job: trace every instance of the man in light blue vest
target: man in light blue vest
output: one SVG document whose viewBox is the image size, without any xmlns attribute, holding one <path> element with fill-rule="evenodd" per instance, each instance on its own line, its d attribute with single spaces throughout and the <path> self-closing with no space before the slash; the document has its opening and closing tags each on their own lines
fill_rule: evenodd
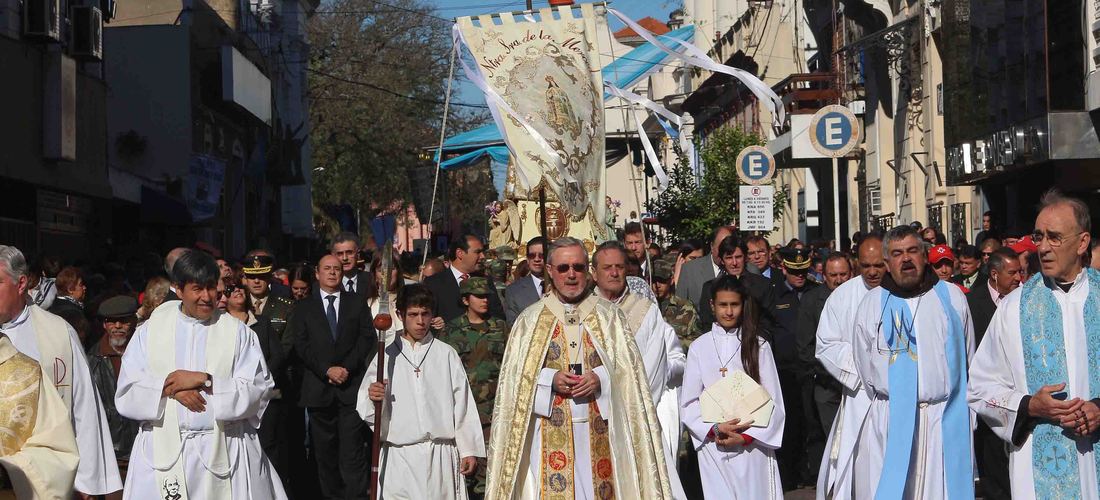
<svg viewBox="0 0 1100 500">
<path fill-rule="evenodd" d="M 927 264 L 927 247 L 913 227 L 907 225 L 894 228 L 884 237 L 883 246 L 889 272 L 880 286 L 867 292 L 858 307 L 854 324 L 853 349 L 856 371 L 871 402 L 867 416 L 858 434 L 855 453 L 854 498 L 883 500 L 920 499 L 970 500 L 974 498 L 970 412 L 967 403 L 967 361 L 974 350 L 973 327 L 965 296 L 957 286 L 940 280 Z"/>
<path fill-rule="evenodd" d="M 1100 409 L 1100 272 L 1083 267 L 1083 258 L 1089 250 L 1091 224 L 1088 205 L 1052 190 L 1043 196 L 1032 239 L 1037 246 L 1042 272 L 1032 276 L 1026 283 L 1002 299 L 971 365 L 969 402 L 998 436 L 1009 443 L 1009 471 L 1013 499 L 1042 498 L 1046 499 L 1097 498 L 1100 494 L 1097 484 L 1100 455 L 1096 451 Z"/>
</svg>

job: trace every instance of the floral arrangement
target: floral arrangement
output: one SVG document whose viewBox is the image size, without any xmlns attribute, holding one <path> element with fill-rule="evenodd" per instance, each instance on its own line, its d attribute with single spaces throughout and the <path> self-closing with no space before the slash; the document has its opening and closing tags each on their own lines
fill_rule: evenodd
<svg viewBox="0 0 1100 500">
<path fill-rule="evenodd" d="M 491 218 L 495 217 L 501 212 L 503 208 L 502 204 L 498 201 L 493 201 L 486 205 L 484 209 L 489 216 Z"/>
</svg>

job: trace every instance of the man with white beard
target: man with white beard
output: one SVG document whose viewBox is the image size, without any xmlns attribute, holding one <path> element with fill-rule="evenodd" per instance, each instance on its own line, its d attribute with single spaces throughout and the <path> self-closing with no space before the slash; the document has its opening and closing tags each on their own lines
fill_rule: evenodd
<svg viewBox="0 0 1100 500">
<path fill-rule="evenodd" d="M 872 235 L 863 239 L 857 249 L 860 277 L 846 281 L 835 289 L 827 300 L 817 328 L 816 341 L 816 357 L 833 378 L 844 387 L 839 409 L 826 441 L 816 489 L 818 499 L 852 499 L 852 482 L 855 463 L 854 456 L 856 440 L 870 404 L 869 399 L 856 372 L 852 344 L 852 326 L 859 303 L 870 290 L 879 286 L 886 271 L 886 266 L 882 251 L 882 237 Z"/>
<path fill-rule="evenodd" d="M 103 403 L 114 446 L 116 460 L 128 460 L 132 446 L 138 430 L 138 423 L 122 416 L 118 413 L 114 399 L 122 357 L 133 334 L 137 323 L 136 312 L 139 307 L 135 298 L 125 295 L 118 295 L 102 302 L 98 309 L 98 315 L 101 319 L 104 335 L 97 343 L 90 347 L 87 353 L 90 373 Z"/>
<path fill-rule="evenodd" d="M 113 452 L 113 445 L 101 402 L 91 378 L 84 352 L 75 330 L 64 320 L 28 302 L 28 296 L 24 294 L 8 298 L 13 316 L 0 318 L 0 332 L 7 336 L 17 351 L 37 361 L 44 367 L 43 371 L 51 377 L 52 384 L 69 410 L 75 433 L 80 460 L 75 481 L 75 491 L 88 495 L 103 495 L 117 491 L 123 487 Z M 27 270 L 26 259 L 16 247 L 0 245 L 0 270 L 16 281 L 25 277 Z"/>
<path fill-rule="evenodd" d="M 626 289 L 626 275 L 627 251 L 619 242 L 612 240 L 599 245 L 594 255 L 593 274 L 598 295 L 619 306 L 625 315 L 627 330 L 633 334 L 641 355 L 661 429 L 666 463 L 669 469 L 669 476 L 674 498 L 685 498 L 675 467 L 680 435 L 680 421 L 677 388 L 681 385 L 686 357 L 675 330 L 664 320 L 658 304 Z"/>
</svg>

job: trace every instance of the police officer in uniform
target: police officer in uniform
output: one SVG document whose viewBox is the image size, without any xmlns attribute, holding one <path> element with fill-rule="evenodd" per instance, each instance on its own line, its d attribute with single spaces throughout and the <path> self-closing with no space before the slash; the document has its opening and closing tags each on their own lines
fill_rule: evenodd
<svg viewBox="0 0 1100 500">
<path fill-rule="evenodd" d="M 773 284 L 774 289 L 777 326 L 772 348 L 774 353 L 787 417 L 782 447 L 777 455 L 785 491 L 793 490 L 810 481 L 812 467 L 816 473 L 818 463 L 808 463 L 804 447 L 805 433 L 803 420 L 802 393 L 799 374 L 798 347 L 796 334 L 799 308 L 803 294 L 819 285 L 808 276 L 812 262 L 809 249 L 786 247 L 779 251 L 782 262 L 783 280 Z"/>
<path fill-rule="evenodd" d="M 507 323 L 503 320 L 489 315 L 489 295 L 496 292 L 486 277 L 472 276 L 460 285 L 460 293 L 466 312 L 448 322 L 440 339 L 455 348 L 464 365 L 482 424 L 485 437 L 488 442 L 497 383 L 507 338 Z M 485 491 L 486 470 L 484 459 L 479 459 L 479 468 L 476 474 L 468 478 L 468 490 L 472 499 L 483 498 Z"/>
</svg>

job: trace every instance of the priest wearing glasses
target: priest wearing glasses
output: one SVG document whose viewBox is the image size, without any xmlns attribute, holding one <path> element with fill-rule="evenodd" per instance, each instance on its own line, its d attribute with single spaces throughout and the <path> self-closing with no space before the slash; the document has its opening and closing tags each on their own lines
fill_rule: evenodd
<svg viewBox="0 0 1100 500">
<path fill-rule="evenodd" d="M 504 355 L 493 414 L 486 499 L 671 498 L 670 482 L 661 443 L 661 433 L 640 353 L 626 325 L 626 318 L 614 304 L 589 292 L 588 256 L 582 242 L 565 236 L 550 244 L 546 256 L 552 291 L 518 315 Z"/>
<path fill-rule="evenodd" d="M 1091 224 L 1088 205 L 1052 190 L 1043 196 L 1032 239 L 1037 246 L 1042 270 L 999 302 L 971 368 L 970 405 L 984 419 L 995 434 L 1008 443 L 1011 495 L 1017 499 L 1037 498 L 1056 499 L 1099 497 L 1098 478 L 1097 432 L 1100 423 L 1100 272 L 1082 267 L 1083 258 L 1089 250 Z"/>
</svg>

